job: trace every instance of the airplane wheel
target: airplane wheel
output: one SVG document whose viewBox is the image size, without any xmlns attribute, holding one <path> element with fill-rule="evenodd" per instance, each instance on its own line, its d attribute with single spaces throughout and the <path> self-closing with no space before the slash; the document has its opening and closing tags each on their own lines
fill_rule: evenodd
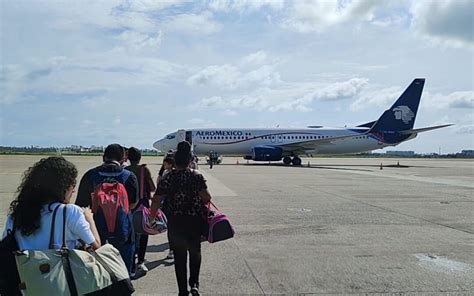
<svg viewBox="0 0 474 296">
<path fill-rule="evenodd" d="M 300 158 L 298 157 L 294 157 L 292 160 L 292 164 L 296 166 L 297 166 L 301 165 L 301 161 L 302 162 Z"/>
<path fill-rule="evenodd" d="M 283 158 L 283 163 L 286 165 L 290 165 L 292 161 L 291 157 L 287 156 Z"/>
</svg>

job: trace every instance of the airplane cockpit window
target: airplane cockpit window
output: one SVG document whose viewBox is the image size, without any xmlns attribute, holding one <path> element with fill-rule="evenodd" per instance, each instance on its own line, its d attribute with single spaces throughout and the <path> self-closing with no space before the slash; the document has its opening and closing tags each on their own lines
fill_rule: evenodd
<svg viewBox="0 0 474 296">
<path fill-rule="evenodd" d="M 167 134 L 166 139 L 174 139 L 175 137 L 175 135 L 168 135 Z"/>
</svg>

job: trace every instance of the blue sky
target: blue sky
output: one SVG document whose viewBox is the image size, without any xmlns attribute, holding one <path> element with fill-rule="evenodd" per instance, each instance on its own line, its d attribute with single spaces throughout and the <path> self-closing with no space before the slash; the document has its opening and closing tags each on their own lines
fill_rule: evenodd
<svg viewBox="0 0 474 296">
<path fill-rule="evenodd" d="M 456 126 L 422 134 L 394 149 L 427 153 L 440 151 L 447 153 L 474 148 L 474 69 L 473 2 L 468 0 L 436 1 L 276 1 L 150 1 L 4 1 L 1 5 L 1 70 L 0 83 L 1 145 L 17 146 L 34 145 L 46 146 L 103 145 L 114 142 L 148 149 L 157 138 L 179 128 L 220 127 L 301 127 L 309 125 L 339 126 L 359 124 L 374 120 L 393 103 L 415 77 L 427 78 L 415 128 L 452 122 Z"/>
</svg>

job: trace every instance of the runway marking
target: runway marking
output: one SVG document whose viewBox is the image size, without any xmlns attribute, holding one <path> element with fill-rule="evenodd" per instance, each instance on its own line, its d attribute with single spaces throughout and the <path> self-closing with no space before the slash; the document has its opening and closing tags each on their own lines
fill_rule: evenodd
<svg viewBox="0 0 474 296">
<path fill-rule="evenodd" d="M 449 258 L 439 257 L 427 254 L 415 254 L 415 257 L 419 260 L 419 264 L 425 268 L 439 272 L 448 273 L 463 273 L 470 272 L 472 268 L 469 264 L 464 263 L 448 259 Z"/>
<path fill-rule="evenodd" d="M 474 184 L 472 182 L 461 180 L 452 180 L 442 179 L 430 177 L 425 177 L 410 175 L 387 174 L 386 172 L 360 171 L 344 170 L 343 172 L 370 176 L 381 177 L 396 179 L 413 181 L 437 184 L 466 187 L 470 188 L 474 188 Z"/>
<path fill-rule="evenodd" d="M 199 170 L 200 174 L 201 172 L 207 181 L 207 185 L 211 196 L 237 196 L 237 194 L 229 188 L 216 178 L 211 175 L 208 170 Z"/>
</svg>

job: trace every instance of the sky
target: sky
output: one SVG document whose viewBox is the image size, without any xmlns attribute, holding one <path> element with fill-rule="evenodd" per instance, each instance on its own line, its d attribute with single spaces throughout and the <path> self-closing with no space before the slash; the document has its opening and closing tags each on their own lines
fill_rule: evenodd
<svg viewBox="0 0 474 296">
<path fill-rule="evenodd" d="M 455 126 L 421 134 L 415 139 L 388 150 L 413 150 L 420 153 L 452 153 L 474 148 L 474 2 L 469 0 L 398 1 L 356 0 L 323 1 L 245 0 L 176 1 L 126 0 L 39 1 L 1 0 L 0 5 L 1 20 L 0 27 L 1 72 L 0 77 L 0 146 L 36 146 L 105 145 L 116 142 L 128 146 L 151 148 L 154 141 L 179 128 L 298 127 L 317 125 L 340 127 L 360 124 L 375 120 L 395 101 L 414 78 L 427 78 L 414 128 L 450 123 Z"/>
</svg>

